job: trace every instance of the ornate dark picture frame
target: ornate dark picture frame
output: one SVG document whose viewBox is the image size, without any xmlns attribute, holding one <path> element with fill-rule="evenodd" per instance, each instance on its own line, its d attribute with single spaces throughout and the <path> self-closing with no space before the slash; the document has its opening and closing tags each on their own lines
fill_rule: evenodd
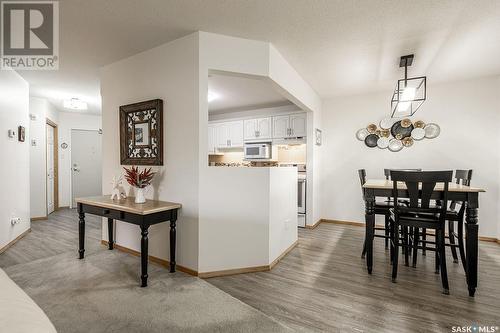
<svg viewBox="0 0 500 333">
<path fill-rule="evenodd" d="M 160 99 L 146 101 L 122 106 L 120 106 L 120 156 L 122 165 L 163 165 L 163 101 Z"/>
</svg>

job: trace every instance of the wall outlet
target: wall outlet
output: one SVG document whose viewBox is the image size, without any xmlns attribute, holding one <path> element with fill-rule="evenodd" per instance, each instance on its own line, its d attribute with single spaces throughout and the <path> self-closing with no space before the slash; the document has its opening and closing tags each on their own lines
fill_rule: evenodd
<svg viewBox="0 0 500 333">
<path fill-rule="evenodd" d="M 19 224 L 21 222 L 21 218 L 17 217 L 13 217 L 15 218 L 11 218 L 11 225 Z"/>
</svg>

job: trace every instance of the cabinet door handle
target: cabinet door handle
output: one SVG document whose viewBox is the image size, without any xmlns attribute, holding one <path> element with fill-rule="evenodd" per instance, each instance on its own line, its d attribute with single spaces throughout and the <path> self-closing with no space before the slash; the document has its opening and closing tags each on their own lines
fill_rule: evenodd
<svg viewBox="0 0 500 333">
<path fill-rule="evenodd" d="M 295 129 L 291 128 L 291 135 L 294 135 L 294 130 Z"/>
<path fill-rule="evenodd" d="M 231 146 L 231 140 L 228 140 L 228 146 Z"/>
</svg>

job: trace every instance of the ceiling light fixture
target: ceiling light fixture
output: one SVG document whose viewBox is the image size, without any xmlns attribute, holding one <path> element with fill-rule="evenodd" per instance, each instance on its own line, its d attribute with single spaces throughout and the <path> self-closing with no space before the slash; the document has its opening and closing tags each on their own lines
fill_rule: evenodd
<svg viewBox="0 0 500 333">
<path fill-rule="evenodd" d="M 64 108 L 76 110 L 87 110 L 88 107 L 87 103 L 77 98 L 72 98 L 69 100 L 64 100 L 63 103 Z"/>
<path fill-rule="evenodd" d="M 220 95 L 211 91 L 208 91 L 207 100 L 209 103 L 221 97 L 220 96 Z"/>
<path fill-rule="evenodd" d="M 413 54 L 409 55 L 403 56 L 400 59 L 400 63 L 399 67 L 405 67 L 405 74 L 404 79 L 398 80 L 391 101 L 391 117 L 408 117 L 413 115 L 420 107 L 426 99 L 426 76 L 412 78 L 408 78 L 408 67 L 411 66 L 414 58 Z"/>
</svg>

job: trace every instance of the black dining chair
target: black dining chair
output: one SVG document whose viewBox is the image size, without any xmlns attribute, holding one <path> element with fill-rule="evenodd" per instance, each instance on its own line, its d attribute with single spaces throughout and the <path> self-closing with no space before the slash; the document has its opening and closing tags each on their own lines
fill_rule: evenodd
<svg viewBox="0 0 500 333">
<path fill-rule="evenodd" d="M 384 228 L 380 227 L 375 227 L 375 231 L 379 230 L 380 231 L 384 231 L 384 235 L 375 234 L 374 231 L 374 237 L 385 238 L 385 247 L 388 248 L 390 236 L 389 233 L 389 217 L 390 213 L 389 209 L 393 207 L 393 204 L 386 202 L 375 202 L 375 215 L 384 215 L 385 221 Z M 363 186 L 366 182 L 366 171 L 367 170 L 363 169 L 358 170 L 358 174 L 360 181 L 363 198 L 364 199 L 365 190 Z M 366 250 L 366 240 L 365 240 L 362 253 L 362 258 L 365 258 Z"/>
<path fill-rule="evenodd" d="M 448 222 L 448 236 L 445 237 L 449 241 L 446 246 L 450 247 L 453 258 L 455 263 L 459 263 L 456 248 L 458 248 L 463 268 L 466 269 L 466 262 L 464 242 L 464 226 L 465 204 L 462 202 L 451 201 L 446 213 L 446 219 Z M 465 170 L 455 170 L 455 183 L 470 186 L 473 170 L 469 169 Z M 421 242 L 425 244 L 433 244 L 434 242 L 427 241 L 427 237 L 428 235 L 425 229 L 422 232 L 422 238 Z M 422 254 L 425 255 L 425 246 L 423 246 Z M 457 228 L 455 230 L 455 224 Z"/>
<path fill-rule="evenodd" d="M 408 247 L 412 246 L 414 255 L 413 260 L 414 267 L 416 264 L 416 258 L 417 250 L 420 246 L 419 238 L 420 234 L 419 229 L 432 229 L 435 231 L 436 239 L 435 245 L 437 264 L 440 269 L 443 289 L 443 294 L 449 294 L 449 289 L 446 264 L 445 249 L 445 228 L 449 183 L 452 179 L 453 171 L 422 171 L 418 172 L 398 171 L 391 171 L 391 179 L 393 183 L 393 194 L 394 200 L 397 204 L 391 209 L 390 222 L 390 226 L 391 244 L 393 248 L 392 261 L 393 270 L 392 273 L 392 281 L 396 282 L 398 267 L 398 258 L 399 246 Z M 404 182 L 408 191 L 409 201 L 408 205 L 398 203 L 398 187 L 398 182 Z M 431 197 L 437 183 L 443 183 L 443 188 L 442 195 L 440 199 L 444 204 L 439 206 L 435 205 L 431 205 Z M 410 245 L 408 241 L 408 237 L 412 228 L 414 232 L 414 242 Z M 399 227 L 403 232 L 403 241 L 400 245 Z M 405 262 L 408 266 L 408 255 L 405 255 Z M 422 247 L 427 246 L 424 242 Z"/>
</svg>

